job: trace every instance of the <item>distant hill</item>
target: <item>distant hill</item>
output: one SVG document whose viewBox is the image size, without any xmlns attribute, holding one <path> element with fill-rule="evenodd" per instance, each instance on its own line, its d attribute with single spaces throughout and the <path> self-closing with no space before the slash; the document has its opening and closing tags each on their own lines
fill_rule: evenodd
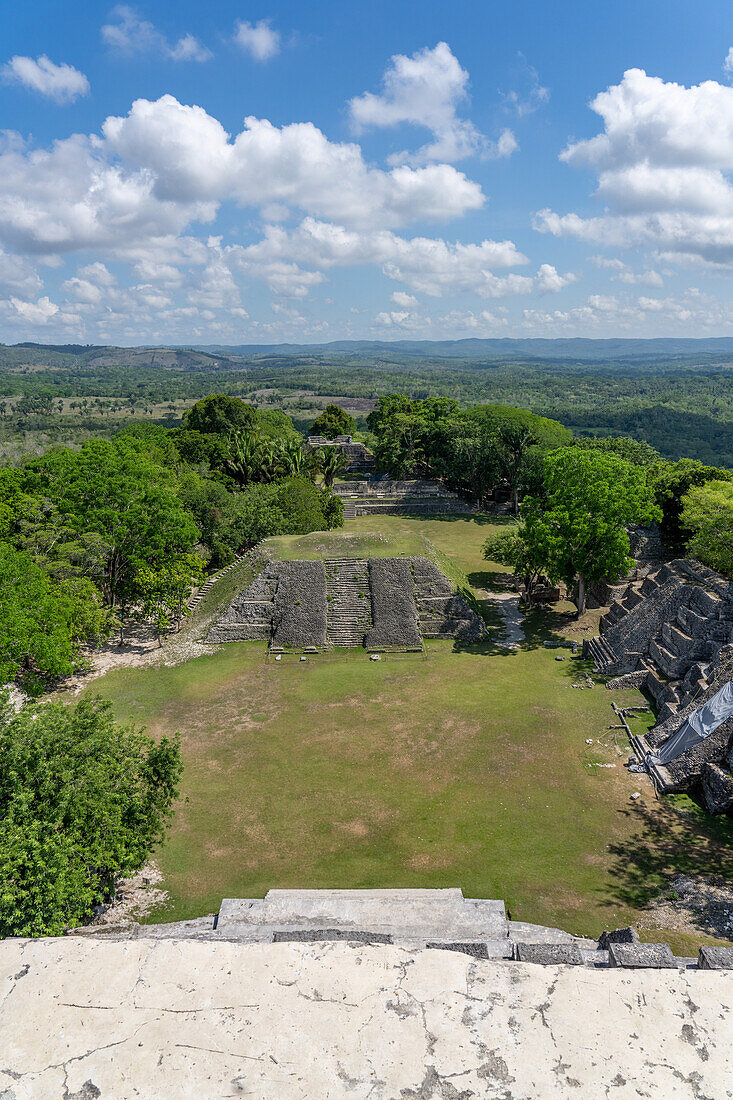
<svg viewBox="0 0 733 1100">
<path fill-rule="evenodd" d="M 338 341 L 323 344 L 223 345 L 191 345 L 193 350 L 223 355 L 301 355 L 305 354 L 362 355 L 375 356 L 398 353 L 405 356 L 471 360 L 490 358 L 545 360 L 563 359 L 597 361 L 621 360 L 634 361 L 703 357 L 733 358 L 733 337 L 695 339 L 670 338 L 648 339 L 466 339 L 451 341 Z"/>
</svg>

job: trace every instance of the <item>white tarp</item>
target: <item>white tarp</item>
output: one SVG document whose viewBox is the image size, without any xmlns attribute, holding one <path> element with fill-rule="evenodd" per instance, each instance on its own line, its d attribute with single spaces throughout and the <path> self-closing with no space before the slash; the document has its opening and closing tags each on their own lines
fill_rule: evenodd
<svg viewBox="0 0 733 1100">
<path fill-rule="evenodd" d="M 718 729 L 723 722 L 733 715 L 733 681 L 729 681 L 713 696 L 697 710 L 692 713 L 675 734 L 662 744 L 655 755 L 649 757 L 651 763 L 665 764 L 675 759 L 688 749 L 704 740 Z"/>
</svg>

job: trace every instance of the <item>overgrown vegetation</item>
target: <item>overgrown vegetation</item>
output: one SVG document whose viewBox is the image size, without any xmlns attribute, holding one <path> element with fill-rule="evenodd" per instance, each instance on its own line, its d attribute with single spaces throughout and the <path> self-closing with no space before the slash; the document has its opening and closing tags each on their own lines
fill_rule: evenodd
<svg viewBox="0 0 733 1100">
<path fill-rule="evenodd" d="M 343 507 L 327 486 L 314 484 L 318 466 L 310 463 L 290 420 L 279 413 L 260 413 L 237 398 L 219 394 L 192 407 L 183 430 L 153 425 L 131 425 L 110 440 L 90 439 L 76 449 L 56 447 L 15 467 L 0 467 L 0 674 L 35 694 L 84 664 L 83 647 L 96 644 L 133 615 L 154 623 L 159 636 L 181 618 L 188 595 L 207 567 L 220 567 L 267 535 L 327 529 L 342 523 Z"/>
<path fill-rule="evenodd" d="M 18 714 L 5 710 L 0 721 L 0 937 L 55 935 L 90 918 L 94 906 L 110 900 L 117 878 L 137 871 L 162 839 L 179 792 L 182 764 L 178 737 L 174 734 L 155 740 L 136 727 L 116 724 L 109 702 L 89 698 L 71 708 L 58 702 L 24 707 Z"/>
</svg>

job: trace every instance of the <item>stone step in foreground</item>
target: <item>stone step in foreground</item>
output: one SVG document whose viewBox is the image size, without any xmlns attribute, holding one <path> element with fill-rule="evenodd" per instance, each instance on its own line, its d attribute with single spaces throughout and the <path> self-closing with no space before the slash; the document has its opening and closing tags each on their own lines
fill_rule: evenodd
<svg viewBox="0 0 733 1100">
<path fill-rule="evenodd" d="M 161 925 L 89 926 L 73 930 L 68 935 L 112 940 L 147 939 L 213 941 L 247 944 L 297 943 L 306 944 L 346 942 L 374 946 L 399 946 L 415 950 L 436 949 L 461 953 L 478 960 L 620 969 L 712 969 L 729 971 L 733 980 L 733 946 L 701 946 L 698 958 L 675 957 L 667 944 L 642 944 L 632 927 L 603 933 L 598 941 L 555 928 L 507 919 L 503 900 L 465 898 L 460 888 L 442 889 L 362 890 L 270 890 L 264 899 L 223 899 L 218 914 L 193 920 Z"/>
</svg>

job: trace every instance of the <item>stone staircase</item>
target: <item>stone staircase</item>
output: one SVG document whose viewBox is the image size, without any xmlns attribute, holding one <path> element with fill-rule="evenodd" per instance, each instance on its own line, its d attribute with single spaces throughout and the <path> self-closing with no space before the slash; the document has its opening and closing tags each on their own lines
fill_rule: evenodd
<svg viewBox="0 0 733 1100">
<path fill-rule="evenodd" d="M 474 506 L 447 489 L 440 482 L 422 479 L 400 481 L 381 479 L 373 479 L 361 481 L 353 480 L 334 483 L 334 490 L 343 502 L 345 518 L 374 514 L 448 514 L 471 513 L 475 511 Z"/>
<path fill-rule="evenodd" d="M 678 558 L 641 578 L 632 577 L 626 589 L 617 596 L 600 620 L 601 635 L 584 641 L 584 655 L 593 659 L 596 671 L 613 677 L 610 687 L 638 686 L 646 688 L 656 702 L 658 723 L 663 723 L 704 691 L 708 685 L 707 674 L 722 646 L 733 640 L 733 585 L 721 576 L 692 560 Z"/>
<path fill-rule="evenodd" d="M 330 645 L 342 647 L 360 647 L 364 645 L 365 637 L 372 624 L 370 585 L 367 560 L 355 559 L 339 559 L 325 561 L 327 600 L 327 640 Z"/>
<path fill-rule="evenodd" d="M 641 944 L 632 928 L 603 933 L 599 940 L 578 936 L 556 928 L 508 919 L 502 900 L 465 898 L 460 888 L 438 889 L 378 889 L 270 890 L 263 899 L 223 898 L 217 916 L 159 925 L 91 926 L 73 929 L 71 936 L 103 936 L 106 940 L 131 938 L 223 941 L 249 944 L 290 942 L 305 943 L 345 941 L 370 945 L 395 945 L 416 950 L 437 949 L 464 953 L 477 960 L 599 967 L 658 968 L 708 966 L 733 969 L 733 948 L 714 948 L 721 956 L 716 962 L 674 957 L 666 944 Z"/>
<path fill-rule="evenodd" d="M 617 659 L 615 654 L 606 640 L 601 636 L 597 636 L 586 640 L 584 644 L 584 656 L 593 659 L 595 671 L 602 673 L 606 670 L 610 669 Z"/>
</svg>

